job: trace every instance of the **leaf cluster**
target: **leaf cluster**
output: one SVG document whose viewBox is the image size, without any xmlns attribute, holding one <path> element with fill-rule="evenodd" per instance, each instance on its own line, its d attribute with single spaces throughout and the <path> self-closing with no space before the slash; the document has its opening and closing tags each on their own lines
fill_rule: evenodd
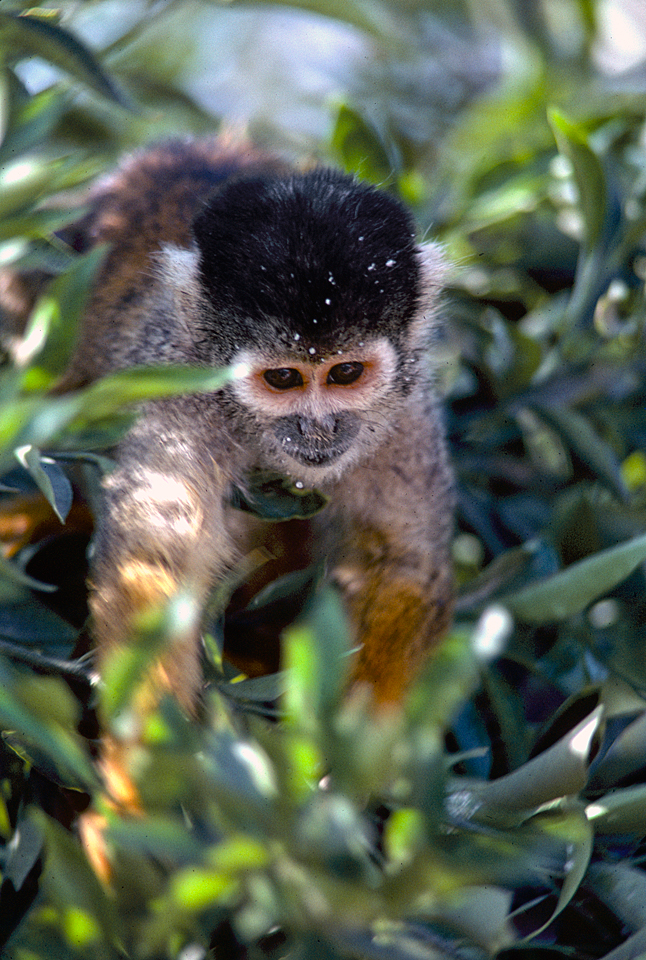
<svg viewBox="0 0 646 960">
<path fill-rule="evenodd" d="M 429 107 L 411 94 L 407 126 L 393 107 L 376 121 L 357 101 L 338 104 L 322 155 L 402 194 L 443 242 L 455 267 L 446 300 L 447 334 L 434 359 L 443 388 L 459 489 L 455 560 L 460 589 L 456 625 L 398 715 L 375 721 L 366 698 L 342 696 L 352 649 L 337 598 L 319 585 L 317 572 L 275 584 L 255 602 L 255 616 L 296 593 L 304 614 L 285 634 L 280 675 L 243 680 L 221 662 L 221 597 L 214 598 L 203 717 L 190 725 L 169 700 L 152 715 L 129 767 L 144 813 L 126 815 L 108 803 L 95 762 L 98 712 L 105 732 L 123 730 L 152 657 L 193 612 L 189 595 L 142 626 L 141 643 L 107 669 L 100 687 L 83 644 L 85 550 L 105 453 L 132 421 L 137 403 L 166 393 L 217 389 L 231 372 L 175 369 L 127 371 L 65 398 L 47 393 L 65 366 L 101 251 L 78 257 L 64 230 L 79 187 L 121 148 L 152 137 L 162 128 L 150 105 L 169 104 L 182 129 L 202 130 L 206 117 L 179 88 L 148 76 L 136 53 L 156 17 L 144 17 L 99 58 L 55 13 L 15 2 L 0 13 L 3 87 L 0 253 L 3 263 L 41 276 L 43 292 L 24 332 L 7 313 L 1 333 L 6 359 L 0 371 L 0 531 L 5 549 L 0 565 L 0 871 L 0 940 L 10 958 L 313 957 L 411 958 L 630 957 L 646 950 L 643 859 L 646 830 L 646 674 L 641 626 L 645 619 L 646 471 L 644 312 L 646 201 L 643 154 L 644 90 L 606 84 L 590 60 L 597 27 L 594 3 L 566 3 L 579 42 L 567 45 L 544 6 L 500 1 L 490 4 L 528 65 L 460 108 L 431 150 L 417 135 Z M 434 6 L 409 0 L 395 18 L 388 3 L 300 4 L 335 16 L 402 54 L 416 49 Z M 317 497 L 260 477 L 250 508 L 272 521 L 320 508 Z M 88 812 L 103 824 L 112 877 L 105 884 L 96 876 L 74 830 Z M 21 80 L 19 64 L 34 53 L 65 72 L 65 78 L 33 96 Z M 451 15 L 467 17 L 467 5 L 454 3 Z"/>
</svg>

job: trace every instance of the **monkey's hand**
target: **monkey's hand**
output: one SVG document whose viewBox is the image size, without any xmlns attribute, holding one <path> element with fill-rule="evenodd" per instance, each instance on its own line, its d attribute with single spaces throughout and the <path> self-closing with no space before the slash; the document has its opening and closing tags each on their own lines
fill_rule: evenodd
<svg viewBox="0 0 646 960">
<path fill-rule="evenodd" d="M 350 615 L 360 648 L 352 675 L 352 684 L 370 686 L 376 707 L 382 710 L 393 709 L 400 705 L 405 695 L 430 653 L 440 640 L 450 624 L 452 612 L 452 582 L 448 569 L 428 582 L 420 582 L 415 575 L 403 576 L 401 569 L 387 567 L 373 573 L 364 571 L 352 579 L 352 586 L 345 591 Z"/>
</svg>

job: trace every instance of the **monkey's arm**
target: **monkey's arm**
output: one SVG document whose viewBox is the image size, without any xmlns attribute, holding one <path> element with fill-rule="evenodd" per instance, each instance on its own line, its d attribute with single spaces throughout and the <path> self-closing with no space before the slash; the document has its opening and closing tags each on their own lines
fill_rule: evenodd
<svg viewBox="0 0 646 960">
<path fill-rule="evenodd" d="M 181 398 L 150 405 L 119 449 L 117 468 L 105 478 L 104 512 L 99 525 L 92 570 L 90 604 L 100 669 L 115 648 L 132 642 L 140 615 L 164 604 L 182 590 L 194 601 L 195 614 L 180 626 L 141 691 L 146 710 L 165 690 L 173 693 L 188 712 L 194 712 L 200 680 L 199 653 L 200 610 L 214 581 L 224 575 L 233 561 L 233 549 L 225 532 L 224 505 L 227 482 L 223 472 L 213 460 L 201 436 L 193 433 L 190 421 L 191 398 Z"/>
<path fill-rule="evenodd" d="M 342 531 L 341 545 L 337 553 L 334 576 L 343 591 L 359 650 L 351 682 L 370 685 L 376 704 L 383 709 L 397 705 L 450 624 L 453 605 L 453 584 L 450 550 L 452 530 L 452 479 L 436 410 L 433 416 L 415 418 L 393 436 L 378 464 L 362 468 L 342 483 L 344 506 L 338 521 Z"/>
<path fill-rule="evenodd" d="M 202 608 L 214 579 L 225 572 L 233 553 L 224 530 L 224 495 L 227 485 L 223 472 L 211 458 L 201 436 L 192 434 L 192 418 L 185 415 L 196 398 L 178 398 L 149 405 L 117 451 L 117 466 L 104 480 L 103 512 L 96 536 L 90 590 L 93 631 L 100 675 L 110 671 L 110 659 L 141 639 L 141 619 L 146 613 L 164 606 L 182 590 L 189 600 L 186 619 L 174 626 L 151 669 L 146 671 L 130 705 L 129 723 L 118 731 L 103 728 L 99 764 L 109 801 L 118 805 L 121 810 L 136 813 L 141 810 L 140 795 L 131 773 L 148 717 L 165 693 L 173 694 L 189 714 L 195 712 L 200 684 L 200 633 Z M 112 875 L 111 855 L 104 836 L 106 821 L 99 809 L 89 809 L 79 820 L 79 831 L 86 853 L 98 876 L 108 883 Z"/>
</svg>

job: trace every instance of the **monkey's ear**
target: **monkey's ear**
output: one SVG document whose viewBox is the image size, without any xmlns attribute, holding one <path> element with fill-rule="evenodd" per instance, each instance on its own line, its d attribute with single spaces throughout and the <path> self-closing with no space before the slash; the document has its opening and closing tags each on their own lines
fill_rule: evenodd
<svg viewBox="0 0 646 960">
<path fill-rule="evenodd" d="M 433 242 L 418 245 L 417 250 L 420 273 L 420 281 L 418 305 L 416 312 L 416 321 L 424 320 L 427 327 L 432 328 L 437 315 L 437 308 L 441 294 L 450 276 L 450 265 L 440 244 Z"/>
<path fill-rule="evenodd" d="M 435 299 L 448 280 L 450 271 L 449 263 L 440 244 L 435 242 L 429 242 L 418 245 L 417 249 L 421 273 L 421 288 L 423 297 L 429 294 Z"/>
</svg>

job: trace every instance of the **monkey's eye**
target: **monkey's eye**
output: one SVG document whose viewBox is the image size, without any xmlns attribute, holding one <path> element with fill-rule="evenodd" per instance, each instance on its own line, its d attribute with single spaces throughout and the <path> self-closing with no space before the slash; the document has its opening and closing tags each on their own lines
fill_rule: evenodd
<svg viewBox="0 0 646 960">
<path fill-rule="evenodd" d="M 286 390 L 298 387 L 303 386 L 303 379 L 301 374 L 296 368 L 278 368 L 265 371 L 263 375 L 266 382 L 275 389 Z"/>
<path fill-rule="evenodd" d="M 344 386 L 353 384 L 360 378 L 364 371 L 364 366 L 361 362 L 356 361 L 337 364 L 331 368 L 326 379 L 328 384 L 339 385 Z"/>
</svg>

